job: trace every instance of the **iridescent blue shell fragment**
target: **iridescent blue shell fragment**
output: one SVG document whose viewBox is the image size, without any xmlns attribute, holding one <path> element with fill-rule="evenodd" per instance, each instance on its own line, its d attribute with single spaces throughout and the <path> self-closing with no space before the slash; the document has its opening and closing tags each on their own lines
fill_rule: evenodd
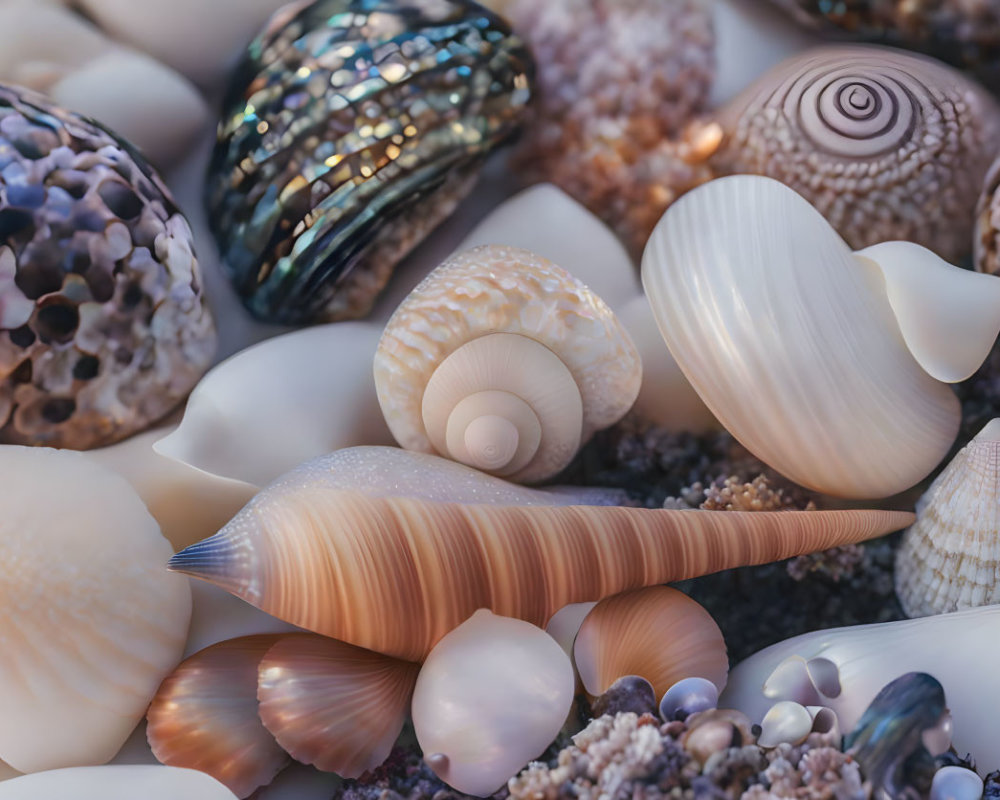
<svg viewBox="0 0 1000 800">
<path fill-rule="evenodd" d="M 397 262 L 454 209 L 472 185 L 483 158 L 517 131 L 531 93 L 532 66 L 529 51 L 500 18 L 470 0 L 321 0 L 277 14 L 251 46 L 231 85 L 208 178 L 207 208 L 226 268 L 246 306 L 257 318 L 292 324 L 363 316 L 388 280 Z"/>
</svg>

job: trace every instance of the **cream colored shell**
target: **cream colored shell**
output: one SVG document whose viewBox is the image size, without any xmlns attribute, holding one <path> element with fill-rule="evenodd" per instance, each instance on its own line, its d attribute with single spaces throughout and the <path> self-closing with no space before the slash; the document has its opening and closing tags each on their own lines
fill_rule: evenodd
<svg viewBox="0 0 1000 800">
<path fill-rule="evenodd" d="M 495 615 L 482 608 L 442 639 L 429 654 L 419 674 L 413 694 L 412 712 L 415 734 L 428 764 L 442 779 L 461 792 L 486 797 L 504 786 L 527 762 L 540 756 L 560 731 L 571 708 L 575 684 L 573 669 L 567 654 L 551 636 L 527 622 Z"/>
<path fill-rule="evenodd" d="M 1000 603 L 1000 422 L 999 418 L 991 421 L 950 463 L 921 498 L 917 506 L 917 521 L 905 533 L 896 557 L 895 581 L 897 594 L 906 614 L 911 617 L 945 613 L 967 608 Z"/>
<path fill-rule="evenodd" d="M 458 254 L 432 272 L 402 303 L 386 326 L 375 357 L 374 374 L 379 401 L 393 436 L 406 449 L 438 453 L 517 481 L 536 482 L 557 474 L 595 431 L 613 424 L 630 409 L 641 384 L 641 361 L 627 333 L 604 302 L 562 268 L 526 250 L 489 244 Z M 481 457 L 466 453 L 482 438 L 490 433 L 492 443 L 478 446 Z M 506 451 L 507 460 L 497 466 L 494 450 Z M 531 439 L 538 448 L 524 446 Z"/>
<path fill-rule="evenodd" d="M 137 495 L 125 480 L 77 452 L 5 445 L 0 448 L 0 602 L 0 759 L 22 772 L 104 763 L 115 755 L 140 720 L 161 681 L 181 658 L 191 613 L 191 594 L 187 581 L 163 569 L 173 550 Z"/>
<path fill-rule="evenodd" d="M 800 484 L 833 495 L 864 498 L 889 496 L 913 485 L 934 468 L 950 447 L 960 422 L 959 402 L 941 378 L 961 381 L 985 358 L 1000 326 L 1000 281 L 948 265 L 923 248 L 901 242 L 879 244 L 855 255 L 819 213 L 791 189 L 771 179 L 741 174 L 713 181 L 685 195 L 668 210 L 654 232 L 643 258 L 642 278 L 662 335 L 688 379 L 720 421 L 752 452 L 775 469 Z"/>
<path fill-rule="evenodd" d="M 0 800 L 40 800 L 44 798 L 70 798 L 76 800 L 180 800 L 235 800 L 236 796 L 223 785 L 209 775 L 195 770 L 156 765 L 115 765 L 58 769 L 15 778 L 0 784 Z"/>
</svg>

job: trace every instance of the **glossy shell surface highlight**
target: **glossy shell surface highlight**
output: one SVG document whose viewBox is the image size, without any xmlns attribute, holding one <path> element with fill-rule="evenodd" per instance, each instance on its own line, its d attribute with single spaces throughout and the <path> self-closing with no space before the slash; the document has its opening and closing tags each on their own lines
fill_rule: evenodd
<svg viewBox="0 0 1000 800">
<path fill-rule="evenodd" d="M 84 449 L 109 444 L 151 424 L 181 402 L 210 363 L 215 347 L 215 330 L 204 299 L 190 228 L 157 175 L 132 147 L 90 120 L 59 108 L 34 93 L 0 86 L 0 375 L 0 442 Z"/>
<path fill-rule="evenodd" d="M 322 0 L 278 13 L 251 46 L 230 87 L 207 184 L 207 206 L 226 269 L 249 311 L 261 319 L 292 324 L 365 315 L 398 261 L 452 210 L 471 186 L 482 159 L 517 130 L 531 92 L 531 59 L 527 49 L 500 18 L 470 0 Z"/>
</svg>

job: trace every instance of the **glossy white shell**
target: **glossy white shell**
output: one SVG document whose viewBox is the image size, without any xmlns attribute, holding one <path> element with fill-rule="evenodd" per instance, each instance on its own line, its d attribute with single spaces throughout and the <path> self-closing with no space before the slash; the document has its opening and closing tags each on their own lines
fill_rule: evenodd
<svg viewBox="0 0 1000 800">
<path fill-rule="evenodd" d="M 662 335 L 689 380 L 721 422 L 753 453 L 790 479 L 821 492 L 846 497 L 884 497 L 906 489 L 924 477 L 946 453 L 958 429 L 960 408 L 951 390 L 920 366 L 929 365 L 936 376 L 966 374 L 978 354 L 985 355 L 1000 324 L 1000 280 L 969 283 L 967 272 L 944 264 L 923 249 L 903 242 L 877 246 L 856 256 L 815 209 L 787 186 L 760 176 L 739 175 L 713 181 L 686 194 L 668 210 L 652 235 L 643 258 L 643 281 Z M 964 313 L 977 319 L 954 332 L 943 322 L 931 347 L 914 319 L 935 325 Z M 909 289 L 909 283 L 930 285 L 929 292 Z M 971 292 L 986 299 L 963 305 Z M 904 288 L 890 295 L 886 289 L 899 281 Z M 897 268 L 909 259 L 912 276 Z"/>
<path fill-rule="evenodd" d="M 41 800 L 45 798 L 64 798 L 75 800 L 180 800 L 236 800 L 236 795 L 212 777 L 196 770 L 154 765 L 117 765 L 58 769 L 20 777 L 0 783 L 0 800 Z"/>
<path fill-rule="evenodd" d="M 954 723 L 954 746 L 957 752 L 972 754 L 979 763 L 988 763 L 1000 738 L 1000 717 L 983 711 L 1000 703 L 1000 676 L 995 667 L 1000 654 L 1000 638 L 989 634 L 1000 626 L 1000 605 L 916 619 L 811 632 L 770 646 L 737 665 L 730 673 L 727 687 L 720 699 L 720 707 L 739 709 L 758 724 L 776 701 L 796 698 L 763 689 L 779 666 L 797 657 L 809 661 L 822 656 L 838 669 L 839 691 L 836 697 L 822 696 L 821 704 L 837 713 L 840 731 L 849 733 L 878 692 L 889 682 L 908 672 L 928 672 L 941 682 Z"/>
<path fill-rule="evenodd" d="M 483 797 L 497 790 L 525 764 L 542 753 L 562 727 L 571 706 L 575 683 L 569 658 L 556 641 L 539 628 L 519 620 L 497 616 L 483 609 L 443 638 L 429 654 L 418 677 L 412 704 L 413 726 L 426 759 L 439 776 L 459 791 Z"/>
</svg>

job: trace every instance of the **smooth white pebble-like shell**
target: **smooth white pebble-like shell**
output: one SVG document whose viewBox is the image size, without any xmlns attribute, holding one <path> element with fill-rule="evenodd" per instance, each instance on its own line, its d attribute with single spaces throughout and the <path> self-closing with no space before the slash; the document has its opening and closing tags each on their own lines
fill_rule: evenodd
<svg viewBox="0 0 1000 800">
<path fill-rule="evenodd" d="M 361 322 L 343 322 L 313 327 L 274 337 L 237 353 L 208 372 L 193 390 L 179 427 L 154 445 L 157 452 L 218 476 L 262 486 L 302 462 L 337 449 L 357 445 L 391 444 L 393 440 L 380 413 L 370 366 L 382 331 L 377 325 Z"/>
<path fill-rule="evenodd" d="M 412 711 L 414 729 L 427 761 L 441 778 L 459 791 L 483 797 L 499 789 L 504 783 L 549 746 L 564 723 L 571 706 L 575 683 L 570 659 L 555 640 L 539 628 L 520 620 L 497 616 L 483 608 L 440 640 L 427 658 L 419 674 L 413 696 Z"/>
<path fill-rule="evenodd" d="M 138 496 L 124 479 L 77 452 L 4 445 L 0 449 L 0 508 L 0 638 L 3 642 L 0 675 L 0 758 L 21 772 L 103 763 L 113 757 L 142 717 L 159 684 L 181 657 L 191 613 L 191 594 L 187 581 L 164 569 L 173 551 Z"/>
<path fill-rule="evenodd" d="M 190 769 L 152 765 L 115 765 L 57 769 L 19 777 L 0 783 L 0 800 L 41 800 L 45 798 L 61 798 L 67 800 L 172 800 L 236 800 L 236 796 L 222 784 L 205 773 Z"/>
<path fill-rule="evenodd" d="M 945 613 L 966 608 L 1000 603 L 1000 421 L 1000 417 L 988 423 L 979 434 L 962 449 L 936 479 L 917 503 L 917 521 L 905 532 L 896 556 L 895 581 L 897 594 L 907 616 L 914 617 Z"/>
<path fill-rule="evenodd" d="M 853 730 L 866 708 L 885 685 L 908 672 L 926 672 L 941 682 L 954 723 L 954 748 L 961 753 L 971 753 L 978 762 L 987 763 L 994 753 L 994 743 L 1000 740 L 1000 716 L 982 711 L 1000 703 L 1000 675 L 995 667 L 1000 655 L 1000 638 L 989 633 L 1000 628 L 1000 605 L 917 619 L 816 631 L 780 642 L 746 659 L 731 670 L 727 686 L 720 699 L 720 707 L 737 708 L 759 723 L 776 701 L 795 698 L 769 695 L 763 690 L 771 675 L 786 661 L 797 656 L 808 661 L 822 656 L 837 667 L 840 690 L 836 697 L 823 696 L 822 704 L 836 712 L 841 732 Z"/>
<path fill-rule="evenodd" d="M 971 362 L 968 345 L 955 336 L 931 351 L 907 322 L 910 341 L 905 338 L 887 292 L 887 278 L 872 259 L 877 247 L 857 258 L 824 218 L 797 193 L 775 180 L 759 176 L 737 175 L 712 181 L 684 195 L 664 214 L 644 253 L 642 275 L 662 335 L 678 363 L 713 413 L 750 451 L 791 480 L 827 494 L 859 498 L 885 497 L 906 489 L 924 477 L 944 456 L 958 431 L 960 406 L 950 388 L 923 369 L 912 351 L 934 366 L 935 374 L 964 373 Z M 925 319 L 914 303 L 929 299 L 938 309 L 967 294 L 969 286 L 964 271 L 954 267 L 918 268 L 910 280 L 919 281 L 932 272 L 935 287 L 931 296 L 916 292 L 893 295 L 906 311 Z M 966 310 L 988 320 L 970 325 L 981 332 L 1000 322 L 1000 299 L 989 285 L 993 300 Z M 923 248 L 896 242 L 886 253 L 889 274 L 908 248 L 915 264 L 926 257 Z"/>
</svg>

